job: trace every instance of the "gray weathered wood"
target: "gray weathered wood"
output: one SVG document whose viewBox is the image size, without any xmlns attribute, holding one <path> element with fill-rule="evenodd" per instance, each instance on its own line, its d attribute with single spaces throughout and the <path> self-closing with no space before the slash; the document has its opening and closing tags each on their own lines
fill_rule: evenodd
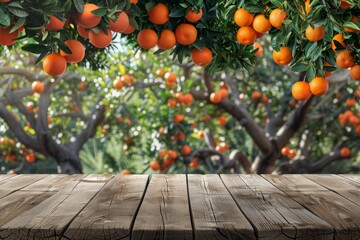
<svg viewBox="0 0 360 240">
<path fill-rule="evenodd" d="M 128 239 L 130 235 L 131 225 L 143 195 L 148 179 L 148 175 L 118 175 L 106 184 L 106 185 L 97 195 L 81 212 L 72 222 L 65 232 L 64 237 L 68 239 L 82 239 L 87 240 L 94 239 Z"/>
<path fill-rule="evenodd" d="M 220 175 L 224 183 L 245 215 L 256 229 L 257 237 L 261 239 L 333 239 L 333 230 L 330 225 L 304 208 L 298 203 L 291 199 L 285 194 L 259 175 Z"/>
<path fill-rule="evenodd" d="M 3 174 L 0 174 L 0 182 L 3 180 L 10 178 L 15 176 L 16 175 L 12 175 L 6 174 L 7 175 Z"/>
<path fill-rule="evenodd" d="M 255 239 L 254 229 L 237 206 L 232 197 L 229 193 L 218 175 L 188 175 L 188 183 L 191 208 L 195 235 L 195 239 L 205 239 L 209 240 L 214 239 L 244 239 L 246 240 Z"/>
<path fill-rule="evenodd" d="M 24 212 L 17 217 L 0 227 L 0 237 L 7 237 L 7 239 L 58 239 L 71 221 L 80 212 L 111 177 L 110 176 L 96 175 L 90 175 L 78 181 L 70 181 L 66 186 L 56 193 L 28 211 Z"/>
<path fill-rule="evenodd" d="M 336 175 L 327 175 L 329 174 L 323 175 L 318 174 L 314 175 L 308 174 L 303 175 L 303 176 L 313 181 L 322 186 L 335 192 L 351 201 L 359 206 L 360 206 L 360 183 L 358 183 L 348 179 L 346 179 Z"/>
<path fill-rule="evenodd" d="M 269 175 L 263 175 L 269 182 L 283 191 L 296 201 L 309 210 L 329 223 L 335 229 L 335 239 L 355 239 L 354 236 L 360 236 L 359 228 L 360 224 L 360 208 L 352 202 L 306 178 L 300 175 L 287 175 L 283 176 Z M 298 188 L 299 183 L 309 185 L 314 187 Z"/>
<path fill-rule="evenodd" d="M 346 179 L 349 179 L 358 183 L 360 183 L 360 175 L 358 174 L 339 174 L 341 175 L 337 175 Z"/>
<path fill-rule="evenodd" d="M 0 199 L 6 196 L 35 182 L 47 176 L 48 175 L 42 174 L 39 174 L 35 175 L 17 175 L 13 177 L 4 179 L 4 180 L 0 182 L 1 183 L 0 192 Z"/>
<path fill-rule="evenodd" d="M 132 232 L 132 239 L 192 239 L 193 234 L 189 209 L 187 189 L 186 179 L 186 175 L 153 175 L 149 184 L 144 198 L 135 221 Z"/>
</svg>

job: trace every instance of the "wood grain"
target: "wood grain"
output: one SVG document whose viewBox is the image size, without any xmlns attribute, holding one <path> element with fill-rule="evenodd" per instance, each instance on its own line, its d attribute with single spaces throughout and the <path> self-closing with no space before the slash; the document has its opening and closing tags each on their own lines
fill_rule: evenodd
<svg viewBox="0 0 360 240">
<path fill-rule="evenodd" d="M 226 189 L 219 176 L 217 175 L 188 175 L 188 184 L 192 216 L 194 225 L 195 239 L 247 239 L 255 239 L 254 231 L 251 225 L 237 206 L 232 197 Z"/>
<path fill-rule="evenodd" d="M 48 175 L 42 174 L 39 174 L 35 175 L 17 175 L 13 177 L 4 179 L 4 180 L 0 182 L 1 183 L 0 190 L 0 199 L 1 199 L 12 193 L 29 185 L 41 179 L 46 177 Z"/>
<path fill-rule="evenodd" d="M 10 178 L 15 176 L 16 175 L 11 175 L 5 174 L 7 175 L 1 174 L 0 175 L 0 182 L 3 180 Z"/>
<path fill-rule="evenodd" d="M 148 186 L 147 190 L 134 224 L 132 232 L 132 239 L 192 239 L 193 234 L 192 230 L 188 199 L 186 179 L 186 175 L 153 175 Z"/>
<path fill-rule="evenodd" d="M 222 180 L 237 203 L 239 207 L 255 228 L 258 239 L 333 239 L 333 230 L 330 225 L 304 208 L 270 183 L 259 175 L 221 175 Z"/>
<path fill-rule="evenodd" d="M 138 208 L 148 181 L 148 175 L 118 175 L 106 184 L 106 185 L 97 195 L 81 212 L 74 220 L 65 232 L 64 237 L 68 239 L 119 239 L 128 239 L 130 235 L 131 227 L 135 214 Z"/>
<path fill-rule="evenodd" d="M 360 207 L 360 183 L 347 179 L 345 179 L 339 176 L 335 175 L 310 175 L 305 174 L 303 176 L 322 186 L 335 192 L 356 204 Z"/>
<path fill-rule="evenodd" d="M 360 224 L 360 210 L 359 206 L 335 193 L 300 175 L 287 175 L 283 176 L 269 175 L 263 175 L 269 182 L 283 191 L 300 204 L 330 224 L 335 230 L 335 239 L 356 239 L 355 236 L 360 236 L 359 228 Z M 302 189 L 297 187 L 299 182 L 300 182 L 309 186 L 313 186 L 313 188 Z"/>
<path fill-rule="evenodd" d="M 89 175 L 77 181 L 71 181 L 56 193 L 28 211 L 21 214 L 17 217 L 3 225 L 0 230 L 0 236 L 7 236 L 7 239 L 55 239 L 59 238 L 68 225 L 76 216 L 89 202 L 111 177 Z"/>
<path fill-rule="evenodd" d="M 339 174 L 341 175 L 337 175 L 346 179 L 349 179 L 358 183 L 360 183 L 360 175 L 358 174 Z"/>
</svg>

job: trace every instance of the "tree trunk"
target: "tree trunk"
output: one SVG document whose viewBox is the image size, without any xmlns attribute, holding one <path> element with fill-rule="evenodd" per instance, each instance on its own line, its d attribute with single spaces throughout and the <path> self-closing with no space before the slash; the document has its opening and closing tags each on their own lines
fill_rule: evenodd
<svg viewBox="0 0 360 240">
<path fill-rule="evenodd" d="M 62 174 L 81 174 L 82 172 L 82 168 L 80 159 L 78 155 L 71 151 L 67 149 L 62 151 L 58 152 L 57 156 L 54 156 L 58 163 L 58 172 Z"/>
</svg>

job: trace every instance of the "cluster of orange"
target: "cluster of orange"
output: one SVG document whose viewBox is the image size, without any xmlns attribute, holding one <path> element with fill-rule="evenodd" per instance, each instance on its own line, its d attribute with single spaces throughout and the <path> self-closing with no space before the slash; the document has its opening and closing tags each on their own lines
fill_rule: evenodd
<svg viewBox="0 0 360 240">
<path fill-rule="evenodd" d="M 128 75 L 126 74 L 120 77 L 119 77 L 113 81 L 113 87 L 118 90 L 122 89 L 124 85 L 127 86 L 131 86 L 135 83 L 135 79 L 132 75 Z"/>
<path fill-rule="evenodd" d="M 261 103 L 265 104 L 265 105 L 269 103 L 269 99 L 265 94 L 263 95 L 258 91 L 253 91 L 251 97 L 255 102 L 259 102 L 261 98 Z M 245 97 L 244 95 L 243 97 Z"/>
<path fill-rule="evenodd" d="M 168 149 L 165 149 L 161 150 L 159 155 L 160 161 L 156 160 L 154 160 L 151 162 L 150 163 L 150 168 L 155 171 L 161 170 L 159 171 L 161 171 L 175 163 L 178 158 L 178 153 L 174 150 Z M 189 145 L 183 145 L 180 151 L 183 156 L 186 156 L 190 155 L 192 151 Z M 161 160 L 161 164 L 160 162 Z"/>
<path fill-rule="evenodd" d="M 167 106 L 170 108 L 173 108 L 177 106 L 178 105 L 182 104 L 186 106 L 190 106 L 191 105 L 193 101 L 193 97 L 191 93 L 182 94 L 184 93 L 181 92 L 177 92 L 179 93 L 174 94 L 174 97 L 169 98 L 167 102 Z"/>
<path fill-rule="evenodd" d="M 282 156 L 286 156 L 291 159 L 295 158 L 297 154 L 296 150 L 292 149 L 288 146 L 286 146 L 281 149 L 281 154 Z"/>
<path fill-rule="evenodd" d="M 27 148 L 23 145 L 20 146 L 20 150 L 17 150 L 16 148 L 16 144 L 14 140 L 8 137 L 4 137 L 0 138 L 0 147 L 2 150 L 2 154 L 4 155 L 4 159 L 5 161 L 9 161 L 16 162 L 18 157 L 17 156 L 16 152 L 18 151 L 22 156 L 24 156 L 26 161 L 30 163 L 31 163 L 35 162 L 36 158 L 35 153 L 26 149 Z"/>
<path fill-rule="evenodd" d="M 144 49 L 150 49 L 156 46 L 162 50 L 166 50 L 171 49 L 177 44 L 188 46 L 192 44 L 197 40 L 198 32 L 196 28 L 193 24 L 199 21 L 202 18 L 203 12 L 201 8 L 198 12 L 193 11 L 192 9 L 188 9 L 185 18 L 187 21 L 187 23 L 182 23 L 177 26 L 174 33 L 171 29 L 166 29 L 161 32 L 159 37 L 155 30 L 149 29 L 144 29 L 139 32 L 137 36 L 137 40 L 139 45 Z M 163 25 L 167 23 L 170 19 L 168 6 L 163 3 L 158 3 L 148 11 L 148 15 L 149 21 L 155 25 Z M 213 58 L 212 53 L 210 49 L 205 46 L 202 50 L 196 49 L 198 48 L 193 48 L 191 52 L 191 56 L 194 63 L 200 66 L 206 66 L 210 64 Z"/>
<path fill-rule="evenodd" d="M 356 133 L 359 134 L 360 134 L 360 113 L 356 114 L 352 111 L 350 110 L 346 110 L 345 112 L 338 115 L 338 119 L 340 124 L 344 126 L 348 125 L 352 125 L 354 128 Z"/>
<path fill-rule="evenodd" d="M 228 88 L 227 84 L 223 82 L 221 82 L 219 91 L 213 92 L 210 95 L 210 101 L 215 104 L 217 104 L 221 102 L 224 99 L 228 98 L 229 95 Z"/>
</svg>

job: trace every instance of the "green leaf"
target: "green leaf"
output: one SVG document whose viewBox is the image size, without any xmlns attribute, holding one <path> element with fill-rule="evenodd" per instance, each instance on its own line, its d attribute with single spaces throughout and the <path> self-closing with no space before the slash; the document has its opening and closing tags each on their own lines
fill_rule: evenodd
<svg viewBox="0 0 360 240">
<path fill-rule="evenodd" d="M 43 52 L 45 49 L 46 51 L 47 46 L 39 44 L 27 44 L 22 47 L 22 49 L 25 51 L 27 51 L 35 54 L 39 54 Z"/>
<path fill-rule="evenodd" d="M 15 1 L 16 2 L 10 2 L 8 5 L 8 10 L 16 16 L 19 17 L 27 17 L 29 15 L 25 10 L 20 3 Z"/>
<path fill-rule="evenodd" d="M 10 25 L 10 17 L 4 12 L 2 8 L 0 8 L 0 24 L 5 27 L 11 26 Z"/>
<path fill-rule="evenodd" d="M 74 5 L 76 10 L 80 13 L 83 13 L 84 9 L 84 1 L 82 0 L 73 0 Z"/>
<path fill-rule="evenodd" d="M 107 8 L 99 8 L 97 9 L 92 11 L 93 14 L 97 16 L 100 16 L 101 17 L 106 15 L 107 13 Z"/>
<path fill-rule="evenodd" d="M 350 28 L 360 31 L 360 23 L 356 23 L 358 24 L 351 22 L 346 22 L 344 25 L 344 27 Z"/>
<path fill-rule="evenodd" d="M 19 19 L 16 23 L 12 28 L 10 32 L 10 33 L 14 32 L 20 28 L 20 27 L 24 25 L 26 18 L 19 18 Z"/>
<path fill-rule="evenodd" d="M 295 64 L 291 67 L 291 70 L 294 72 L 304 72 L 308 70 L 309 66 L 307 64 L 300 62 L 299 62 Z"/>
</svg>

